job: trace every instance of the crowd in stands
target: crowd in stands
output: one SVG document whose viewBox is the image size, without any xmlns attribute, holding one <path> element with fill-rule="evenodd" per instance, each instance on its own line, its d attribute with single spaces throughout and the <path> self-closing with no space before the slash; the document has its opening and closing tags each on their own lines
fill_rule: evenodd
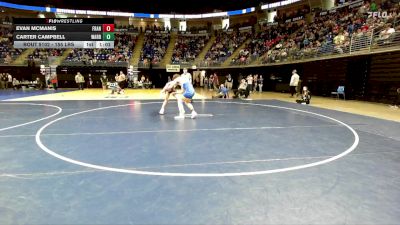
<svg viewBox="0 0 400 225">
<path fill-rule="evenodd" d="M 177 64 L 188 63 L 193 62 L 209 40 L 209 36 L 207 35 L 200 35 L 195 36 L 191 35 L 180 35 L 177 39 L 175 43 L 175 46 L 173 52 L 172 59 L 171 59 L 173 64 Z"/>
<path fill-rule="evenodd" d="M 0 63 L 10 64 L 8 63 L 10 63 L 22 53 L 22 49 L 14 49 L 13 46 L 12 38 L 13 38 L 11 27 L 7 26 L 3 27 L 0 27 Z"/>
<path fill-rule="evenodd" d="M 158 64 L 162 59 L 165 54 L 167 48 L 170 40 L 170 35 L 166 33 L 146 33 L 144 38 L 144 42 L 140 57 L 140 61 L 144 66 L 148 66 L 150 63 L 153 64 Z"/>
<path fill-rule="evenodd" d="M 276 45 L 282 40 L 288 37 L 288 35 L 299 29 L 299 23 L 292 23 L 288 24 L 279 24 L 271 26 L 264 24 L 260 26 L 260 32 L 253 35 L 250 42 L 246 44 L 245 48 L 240 50 L 239 56 L 233 59 L 231 63 L 233 65 L 245 65 L 264 55 L 268 51 Z"/>
<path fill-rule="evenodd" d="M 302 19 L 295 22 L 287 22 L 286 19 L 304 15 L 310 12 L 308 7 L 299 8 L 295 11 L 283 11 L 278 13 L 275 19 L 280 23 L 268 24 L 261 24 L 257 32 L 254 32 L 255 22 L 257 22 L 255 17 L 240 24 L 232 25 L 228 31 L 217 32 L 215 41 L 204 57 L 203 66 L 212 66 L 219 65 L 227 59 L 241 45 L 246 42 L 245 48 L 241 49 L 237 57 L 232 58 L 231 65 L 246 65 L 258 59 L 265 63 L 270 63 L 315 57 L 330 54 L 342 54 L 362 50 L 366 50 L 371 47 L 387 45 L 395 41 L 400 41 L 399 31 L 400 9 L 399 5 L 388 0 L 378 4 L 372 0 L 359 7 L 339 7 L 333 12 L 327 11 L 323 13 L 317 9 L 310 14 L 311 22 L 307 23 Z M 115 49 L 73 49 L 68 54 L 65 62 L 78 62 L 87 65 L 92 65 L 98 62 L 127 62 L 131 58 L 138 34 L 119 33 L 115 35 Z M 123 29 L 145 32 L 144 42 L 139 59 L 142 65 L 157 64 L 163 59 L 170 41 L 169 30 L 165 31 L 166 27 L 154 25 L 143 27 L 130 26 L 117 26 Z M 191 34 L 180 34 L 175 44 L 171 61 L 176 64 L 192 63 L 210 39 L 208 35 L 193 35 L 198 31 L 210 31 L 211 23 L 203 27 L 191 27 L 188 32 L 195 31 Z M 22 53 L 23 49 L 14 49 L 12 45 L 13 34 L 11 26 L 6 24 L 0 26 L 0 63 L 10 63 Z M 64 54 L 65 49 L 35 49 L 28 57 L 28 61 L 48 61 L 50 57 L 56 57 Z M 242 33 L 238 28 L 251 25 L 251 29 Z M 375 12 L 386 16 L 375 16 L 370 13 Z M 10 18 L 0 18 L 5 21 Z"/>
<path fill-rule="evenodd" d="M 283 39 L 276 45 L 274 49 L 269 50 L 267 56 L 262 60 L 265 63 L 285 61 L 289 59 L 298 59 L 310 57 L 317 57 L 323 54 L 340 54 L 347 53 L 351 50 L 362 50 L 371 44 L 371 36 L 375 33 L 381 32 L 379 39 L 383 42 L 388 39 L 395 31 L 392 24 L 398 18 L 399 6 L 386 2 L 380 6 L 374 4 L 367 3 L 359 8 L 349 9 L 345 7 L 332 14 L 321 15 L 323 16 L 316 15 L 313 22 L 300 27 L 297 31 L 293 33 L 287 38 Z M 368 13 L 373 10 L 381 11 L 384 9 L 389 11 L 387 18 L 370 17 Z"/>
<path fill-rule="evenodd" d="M 49 57 L 55 56 L 54 57 L 63 55 L 64 49 L 35 49 L 32 54 L 28 55 L 28 60 L 38 62 L 47 61 Z"/>
<path fill-rule="evenodd" d="M 3 16 L 5 17 L 1 16 L 0 17 L 0 24 L 7 24 L 11 25 L 12 23 L 12 18 L 11 18 L 8 16 Z"/>
<path fill-rule="evenodd" d="M 244 32 L 234 31 L 230 33 L 228 32 L 220 32 L 216 35 L 216 39 L 210 49 L 205 56 L 205 65 L 208 66 L 213 65 L 217 65 L 221 63 L 230 56 L 231 56 L 234 51 L 244 43 L 247 39 L 251 37 L 251 32 Z"/>
<path fill-rule="evenodd" d="M 118 32 L 115 37 L 114 49 L 73 49 L 68 55 L 66 59 L 67 62 L 81 62 L 86 65 L 93 65 L 99 62 L 127 62 L 131 58 L 133 49 L 137 40 L 137 36 L 123 33 L 119 34 Z"/>
</svg>

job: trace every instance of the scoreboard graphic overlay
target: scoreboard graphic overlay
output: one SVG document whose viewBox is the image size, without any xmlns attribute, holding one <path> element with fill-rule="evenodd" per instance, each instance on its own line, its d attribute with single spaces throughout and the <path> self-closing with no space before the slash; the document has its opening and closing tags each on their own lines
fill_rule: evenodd
<svg viewBox="0 0 400 225">
<path fill-rule="evenodd" d="M 110 49 L 114 48 L 114 41 L 115 37 L 114 28 L 114 18 L 70 18 L 66 19 L 16 18 L 14 20 L 14 33 L 13 37 L 14 43 L 14 48 L 110 48 Z"/>
</svg>

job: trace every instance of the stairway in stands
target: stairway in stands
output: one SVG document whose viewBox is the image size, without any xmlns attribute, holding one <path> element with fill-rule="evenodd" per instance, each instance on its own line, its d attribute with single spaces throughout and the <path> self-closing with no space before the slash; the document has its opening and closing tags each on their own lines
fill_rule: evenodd
<svg viewBox="0 0 400 225">
<path fill-rule="evenodd" d="M 268 56 L 268 52 L 270 51 L 266 51 L 263 55 L 259 56 L 257 59 L 250 63 L 250 65 L 255 65 L 253 66 L 258 65 L 259 65 L 263 63 L 263 59 Z M 270 47 L 272 48 L 270 49 L 274 49 L 275 45 Z"/>
<path fill-rule="evenodd" d="M 171 57 L 172 57 L 175 46 L 175 42 L 176 42 L 178 36 L 177 32 L 173 31 L 171 31 L 170 38 L 170 40 L 164 56 L 160 63 L 160 67 L 166 67 L 166 64 L 170 64 L 171 62 Z"/>
<path fill-rule="evenodd" d="M 21 53 L 21 55 L 16 58 L 12 63 L 12 65 L 25 65 L 27 64 L 27 60 L 29 55 L 33 54 L 33 53 L 35 49 L 31 48 L 33 49 L 27 49 Z M 63 53 L 61 56 L 53 57 L 51 61 L 49 56 L 49 61 L 48 63 L 52 65 L 59 65 L 66 59 L 68 55 L 72 50 L 73 49 L 65 49 L 64 48 Z"/>
<path fill-rule="evenodd" d="M 230 64 L 232 60 L 233 59 L 238 57 L 240 52 L 240 50 L 244 49 L 246 46 L 246 45 L 250 43 L 252 39 L 250 38 L 248 39 L 244 42 L 243 42 L 241 46 L 240 46 L 233 52 L 231 56 L 230 56 L 223 62 L 221 66 L 224 67 L 230 66 Z"/>
<path fill-rule="evenodd" d="M 54 65 L 58 65 L 62 64 L 63 61 L 67 58 L 69 54 L 73 49 L 66 49 L 64 50 L 62 55 L 56 58 L 52 64 Z"/>
<path fill-rule="evenodd" d="M 207 53 L 210 49 L 215 41 L 216 37 L 215 35 L 212 35 L 209 40 L 206 44 L 202 50 L 196 58 L 194 62 L 194 65 L 200 66 L 199 65 L 204 59 Z"/>
<path fill-rule="evenodd" d="M 264 58 L 268 57 L 268 52 L 270 51 L 266 51 L 263 55 L 259 56 L 257 59 L 250 63 L 250 65 L 259 65 L 263 63 Z M 290 34 L 291 39 L 296 37 L 298 32 L 302 30 L 301 29 L 300 27 L 299 29 Z M 274 50 L 276 45 L 281 42 L 278 42 L 270 46 L 270 50 Z M 266 42 L 266 40 L 262 41 L 265 42 Z"/>
<path fill-rule="evenodd" d="M 29 55 L 33 53 L 35 49 L 31 48 L 32 49 L 27 49 L 20 54 L 15 60 L 11 62 L 11 65 L 22 65 L 27 64 L 27 59 Z"/>
<path fill-rule="evenodd" d="M 133 50 L 131 59 L 130 60 L 130 65 L 132 65 L 137 66 L 140 58 L 142 47 L 143 49 L 144 39 L 144 33 L 140 33 L 138 37 L 138 39 Z"/>
</svg>

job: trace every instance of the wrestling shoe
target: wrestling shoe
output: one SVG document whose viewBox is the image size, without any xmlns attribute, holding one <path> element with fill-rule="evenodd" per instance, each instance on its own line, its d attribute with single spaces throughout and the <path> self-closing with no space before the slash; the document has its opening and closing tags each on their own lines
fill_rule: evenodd
<svg viewBox="0 0 400 225">
<path fill-rule="evenodd" d="M 192 111 L 191 116 L 192 120 L 193 119 L 197 117 L 197 113 L 194 111 Z"/>
</svg>

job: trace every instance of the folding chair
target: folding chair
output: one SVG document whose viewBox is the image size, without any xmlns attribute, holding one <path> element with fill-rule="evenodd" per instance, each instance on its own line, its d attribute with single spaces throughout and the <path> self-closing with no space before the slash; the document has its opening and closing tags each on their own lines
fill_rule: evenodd
<svg viewBox="0 0 400 225">
<path fill-rule="evenodd" d="M 338 86 L 337 91 L 335 92 L 331 92 L 331 95 L 336 95 L 337 99 L 339 99 L 341 94 L 342 96 L 343 94 L 343 98 L 345 101 L 345 86 Z"/>
</svg>

